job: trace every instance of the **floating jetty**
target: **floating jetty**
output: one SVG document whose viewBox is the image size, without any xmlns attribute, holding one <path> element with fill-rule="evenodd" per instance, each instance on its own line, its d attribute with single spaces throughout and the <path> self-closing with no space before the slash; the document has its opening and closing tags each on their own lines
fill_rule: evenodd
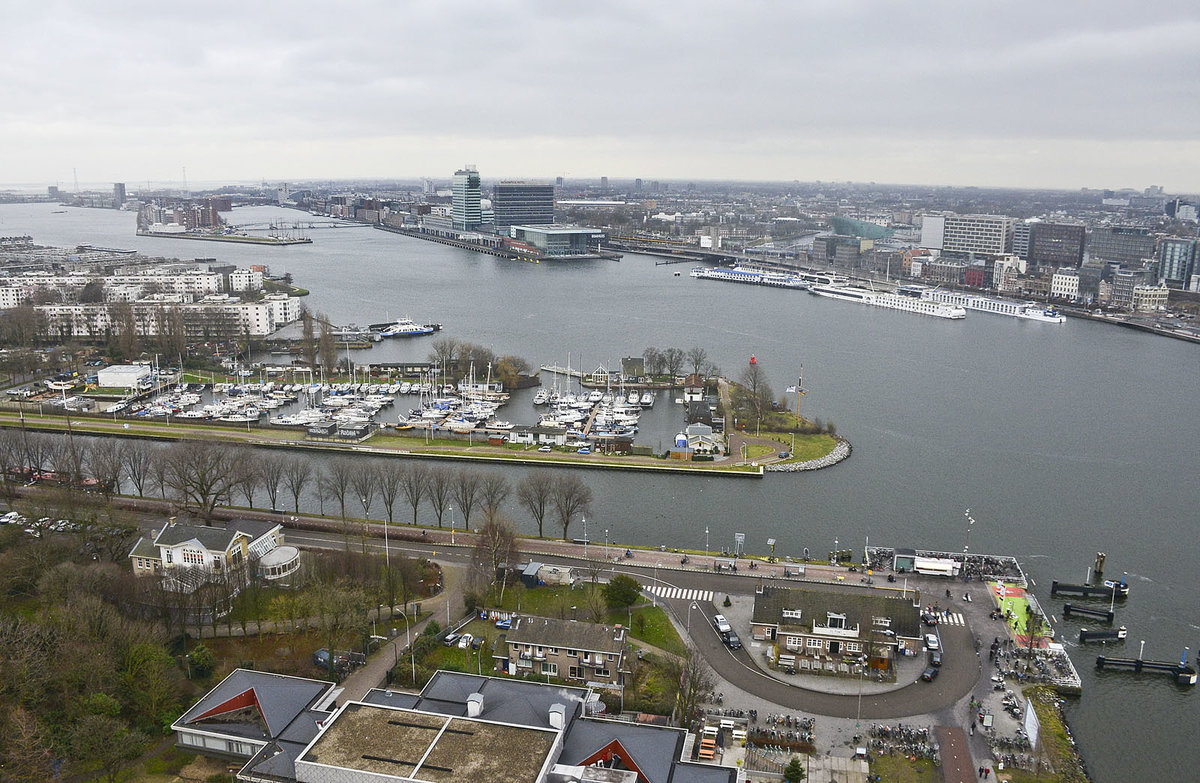
<svg viewBox="0 0 1200 783">
<path fill-rule="evenodd" d="M 1082 616 L 1094 618 L 1102 620 L 1111 624 L 1114 620 L 1115 614 L 1113 610 L 1100 610 L 1073 606 L 1070 602 L 1063 605 L 1063 614 L 1064 618 L 1073 616 Z"/>
<path fill-rule="evenodd" d="M 1197 683 L 1197 670 L 1193 667 L 1186 664 L 1186 650 L 1184 661 L 1177 663 L 1173 662 L 1151 661 L 1139 659 L 1098 656 L 1096 662 L 1097 669 L 1111 669 L 1136 673 L 1148 672 L 1153 673 L 1165 673 L 1173 677 L 1177 684 L 1192 686 Z"/>
<path fill-rule="evenodd" d="M 1087 629 L 1081 629 L 1079 632 L 1079 642 L 1084 643 L 1096 641 L 1098 642 L 1119 641 L 1127 638 L 1127 630 L 1125 626 L 1121 626 L 1118 630 L 1103 630 L 1091 631 Z"/>
<path fill-rule="evenodd" d="M 1075 595 L 1085 598 L 1109 598 L 1124 599 L 1128 597 L 1129 587 L 1123 575 L 1121 582 L 1106 582 L 1101 586 L 1065 583 L 1054 580 L 1051 585 L 1051 596 L 1060 594 Z"/>
</svg>

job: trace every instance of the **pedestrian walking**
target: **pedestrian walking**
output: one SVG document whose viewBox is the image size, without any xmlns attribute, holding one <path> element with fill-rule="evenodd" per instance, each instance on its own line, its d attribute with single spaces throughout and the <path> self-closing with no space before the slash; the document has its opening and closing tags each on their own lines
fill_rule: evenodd
<svg viewBox="0 0 1200 783">
<path fill-rule="evenodd" d="M 984 774 L 984 769 L 982 766 L 978 768 L 978 777 L 983 778 Z"/>
</svg>

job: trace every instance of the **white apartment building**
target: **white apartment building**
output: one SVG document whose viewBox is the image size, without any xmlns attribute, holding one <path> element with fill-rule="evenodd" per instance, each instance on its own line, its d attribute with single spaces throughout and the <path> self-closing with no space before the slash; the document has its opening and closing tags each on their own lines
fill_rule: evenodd
<svg viewBox="0 0 1200 783">
<path fill-rule="evenodd" d="M 1169 294 L 1169 290 L 1165 284 L 1160 282 L 1156 285 L 1138 285 L 1133 288 L 1130 309 L 1134 312 L 1155 312 L 1166 307 Z"/>
<path fill-rule="evenodd" d="M 1014 219 L 998 215 L 969 215 L 944 214 L 940 215 L 924 215 L 922 219 L 921 247 L 940 250 L 947 253 L 970 253 L 998 255 L 1010 252 L 1014 233 Z"/>
<path fill-rule="evenodd" d="M 230 292 L 257 291 L 261 290 L 263 285 L 263 272 L 249 269 L 239 268 L 229 273 L 229 288 Z"/>
<path fill-rule="evenodd" d="M 19 306 L 28 298 L 28 293 L 24 288 L 12 285 L 0 286 L 0 309 L 11 309 Z"/>
<path fill-rule="evenodd" d="M 276 326 L 294 322 L 300 319 L 301 311 L 300 298 L 278 293 L 276 294 L 269 294 L 264 297 L 264 302 L 271 310 L 271 316 Z"/>
<path fill-rule="evenodd" d="M 185 324 L 193 334 L 211 330 L 213 336 L 238 336 L 265 337 L 283 325 L 299 319 L 299 300 L 284 296 L 295 301 L 270 301 L 243 303 L 224 294 L 215 294 L 195 303 L 170 303 L 142 300 L 130 304 L 137 334 L 141 336 L 156 336 L 160 330 L 159 315 L 160 311 L 177 309 L 183 312 Z M 109 304 L 62 304 L 37 306 L 37 310 L 45 315 L 51 334 L 84 338 L 99 338 L 119 327 L 114 322 L 114 310 Z"/>
<path fill-rule="evenodd" d="M 1019 274 L 1024 274 L 1026 270 L 1026 262 L 1018 256 L 1012 255 L 1002 255 L 994 262 L 992 286 L 999 291 L 1014 291 L 1019 289 L 1017 278 Z"/>
<path fill-rule="evenodd" d="M 1051 296 L 1070 301 L 1077 301 L 1079 297 L 1079 275 L 1073 270 L 1058 270 L 1053 274 L 1051 282 Z"/>
</svg>

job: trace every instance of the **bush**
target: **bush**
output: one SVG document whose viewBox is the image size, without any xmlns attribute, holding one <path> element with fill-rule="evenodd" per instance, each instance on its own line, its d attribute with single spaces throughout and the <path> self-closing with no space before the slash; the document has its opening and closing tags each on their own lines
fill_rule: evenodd
<svg viewBox="0 0 1200 783">
<path fill-rule="evenodd" d="M 727 608 L 731 606 L 731 601 L 728 595 L 726 595 L 722 605 Z"/>
<path fill-rule="evenodd" d="M 197 676 L 204 678 L 208 677 L 216 667 L 216 661 L 215 657 L 209 648 L 202 644 L 198 644 L 192 651 L 190 655 L 190 659 L 193 670 Z"/>
<path fill-rule="evenodd" d="M 618 574 L 609 581 L 602 589 L 602 594 L 607 606 L 612 610 L 624 609 L 631 606 L 639 599 L 641 592 L 641 585 L 633 578 L 624 574 Z"/>
<path fill-rule="evenodd" d="M 432 618 L 422 633 L 426 636 L 436 636 L 441 630 L 441 625 L 434 619 Z"/>
</svg>

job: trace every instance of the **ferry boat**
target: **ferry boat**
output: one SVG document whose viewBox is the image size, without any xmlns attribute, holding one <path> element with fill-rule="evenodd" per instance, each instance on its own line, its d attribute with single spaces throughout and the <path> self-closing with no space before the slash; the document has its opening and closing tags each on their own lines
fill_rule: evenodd
<svg viewBox="0 0 1200 783">
<path fill-rule="evenodd" d="M 964 308 L 900 293 L 879 292 L 851 285 L 817 284 L 809 288 L 810 293 L 820 296 L 890 309 L 898 310 L 949 319 L 962 319 L 967 316 Z"/>
<path fill-rule="evenodd" d="M 965 309 L 1050 323 L 1065 323 L 1066 318 L 1053 307 L 1040 305 L 1030 302 L 1020 302 L 979 296 L 967 293 L 915 286 L 907 288 L 918 289 L 920 298 L 961 307 Z"/>
<path fill-rule="evenodd" d="M 431 326 L 417 324 L 410 319 L 398 319 L 396 322 L 382 329 L 380 333 L 381 337 L 387 338 L 396 337 L 411 337 L 431 334 L 436 330 Z"/>
<path fill-rule="evenodd" d="M 808 283 L 798 277 L 778 272 L 745 267 L 739 265 L 728 269 L 722 268 L 696 267 L 691 270 L 690 275 L 697 279 L 709 279 L 775 287 L 803 290 L 808 287 Z"/>
</svg>

